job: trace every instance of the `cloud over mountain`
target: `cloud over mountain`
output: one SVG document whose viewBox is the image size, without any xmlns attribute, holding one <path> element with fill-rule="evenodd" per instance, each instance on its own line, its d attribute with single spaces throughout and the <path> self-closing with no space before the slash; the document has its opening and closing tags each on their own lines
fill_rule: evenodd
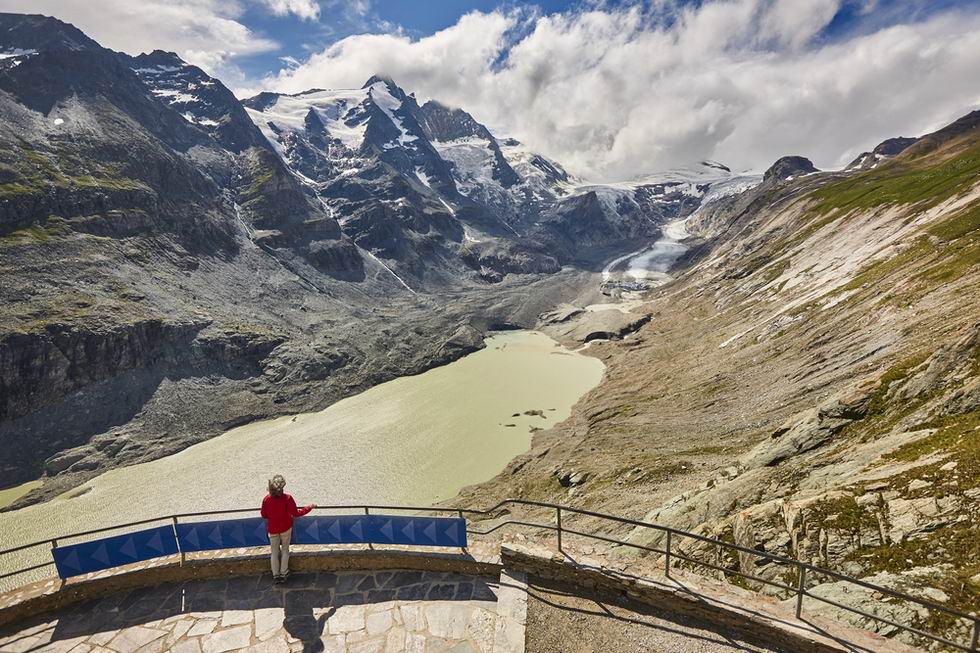
<svg viewBox="0 0 980 653">
<path fill-rule="evenodd" d="M 597 178 L 620 178 L 703 158 L 721 159 L 736 166 L 761 169 L 786 152 L 805 154 L 822 166 L 842 165 L 863 148 L 891 135 L 922 133 L 978 105 L 980 90 L 962 84 L 980 69 L 980 15 L 956 9 L 904 24 L 891 22 L 839 38 L 828 37 L 827 29 L 844 4 L 842 0 L 725 0 L 688 7 L 661 1 L 650 7 L 598 8 L 550 15 L 520 10 L 469 13 L 451 27 L 418 39 L 401 33 L 356 35 L 342 39 L 302 63 L 262 80 L 265 88 L 295 92 L 314 87 L 353 87 L 374 73 L 386 74 L 420 95 L 464 107 L 479 120 L 562 161 L 578 173 Z"/>
<path fill-rule="evenodd" d="M 298 92 L 313 88 L 358 87 L 375 73 L 389 76 L 424 100 L 431 98 L 466 109 L 484 124 L 566 164 L 573 173 L 599 180 L 624 178 L 704 159 L 722 160 L 738 169 L 762 170 L 784 153 L 805 154 L 822 168 L 842 165 L 888 136 L 922 134 L 980 105 L 980 88 L 963 83 L 980 71 L 980 12 L 972 2 L 913 0 L 655 0 L 621 3 L 590 1 L 559 13 L 512 7 L 464 14 L 448 28 L 420 36 L 380 18 L 370 0 L 87 0 L 0 0 L 0 10 L 51 14 L 75 24 L 111 48 L 134 54 L 159 48 L 171 50 L 226 82 L 242 97 L 264 90 Z M 277 33 L 262 29 L 273 16 L 289 27 Z M 260 70 L 281 69 L 258 80 L 255 61 L 269 60 Z M 303 48 L 286 48 L 294 35 Z"/>
</svg>

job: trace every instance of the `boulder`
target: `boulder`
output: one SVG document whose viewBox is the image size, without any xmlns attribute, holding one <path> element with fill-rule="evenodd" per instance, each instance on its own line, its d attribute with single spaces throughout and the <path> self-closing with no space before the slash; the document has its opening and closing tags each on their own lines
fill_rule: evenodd
<svg viewBox="0 0 980 653">
<path fill-rule="evenodd" d="M 888 519 L 889 529 L 887 534 L 890 542 L 900 542 L 907 539 L 913 540 L 926 538 L 931 532 L 953 523 L 955 519 L 949 515 L 955 511 L 958 506 L 954 503 L 940 503 L 935 497 L 924 497 L 916 499 L 897 498 L 887 501 Z"/>
<path fill-rule="evenodd" d="M 909 400 L 931 394 L 939 389 L 960 384 L 967 377 L 973 375 L 974 357 L 980 348 L 980 321 L 970 326 L 954 344 L 942 346 L 923 363 L 912 371 L 907 381 L 897 393 L 897 399 Z M 980 403 L 980 392 L 966 392 L 974 401 L 967 400 L 966 404 L 951 412 L 966 412 L 977 408 Z M 962 391 L 953 397 L 962 399 Z"/>
<path fill-rule="evenodd" d="M 443 350 L 451 350 L 464 353 L 470 353 L 479 350 L 483 345 L 484 334 L 479 330 L 470 324 L 461 324 L 453 334 L 443 345 Z"/>
<path fill-rule="evenodd" d="M 777 465 L 789 458 L 815 449 L 828 442 L 848 424 L 863 417 L 871 397 L 863 393 L 856 393 L 832 398 L 820 406 L 794 415 L 781 427 L 772 433 L 769 440 L 758 445 L 741 459 L 741 464 L 748 469 Z"/>
<path fill-rule="evenodd" d="M 556 474 L 559 482 L 562 487 L 574 487 L 584 484 L 588 479 L 590 475 L 588 473 L 577 471 L 563 471 L 559 470 Z"/>
</svg>

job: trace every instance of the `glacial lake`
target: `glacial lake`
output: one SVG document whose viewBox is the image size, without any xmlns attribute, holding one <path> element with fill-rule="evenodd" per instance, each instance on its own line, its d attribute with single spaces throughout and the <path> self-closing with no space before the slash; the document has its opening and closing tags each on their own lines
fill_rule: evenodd
<svg viewBox="0 0 980 653">
<path fill-rule="evenodd" d="M 108 472 L 44 504 L 0 514 L 0 550 L 68 533 L 177 513 L 257 506 L 265 492 L 267 479 L 279 472 L 287 478 L 287 490 L 301 503 L 336 504 L 371 503 L 427 506 L 452 497 L 464 486 L 488 480 L 501 471 L 509 461 L 529 448 L 532 427 L 547 428 L 567 418 L 574 403 L 600 381 L 605 367 L 599 360 L 569 351 L 545 335 L 531 330 L 499 333 L 486 339 L 486 348 L 443 367 L 384 383 L 318 412 L 282 417 L 241 426 L 176 454 L 158 460 Z M 0 560 L 1 573 L 11 563 Z M 523 414 L 527 411 L 541 411 L 543 416 Z"/>
</svg>

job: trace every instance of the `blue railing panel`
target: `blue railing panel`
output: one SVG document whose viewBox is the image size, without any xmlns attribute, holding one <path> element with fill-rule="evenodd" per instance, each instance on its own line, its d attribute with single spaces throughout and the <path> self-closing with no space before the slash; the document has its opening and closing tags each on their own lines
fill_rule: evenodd
<svg viewBox="0 0 980 653">
<path fill-rule="evenodd" d="M 463 547 L 467 545 L 465 520 L 461 518 L 450 518 L 377 515 L 349 516 L 304 517 L 294 522 L 292 542 L 298 544 L 354 544 L 359 543 L 454 547 Z"/>
<path fill-rule="evenodd" d="M 60 578 L 66 578 L 178 553 L 178 545 L 171 525 L 159 527 L 81 543 L 56 547 L 51 551 Z"/>
<path fill-rule="evenodd" d="M 466 521 L 462 518 L 412 517 L 378 515 L 370 518 L 370 529 L 373 537 L 372 542 L 378 544 L 391 544 L 424 546 L 467 547 Z"/>
<path fill-rule="evenodd" d="M 390 544 L 423 546 L 466 547 L 466 531 L 465 520 L 461 518 L 417 517 L 376 515 L 342 515 L 338 516 L 305 516 L 294 521 L 291 543 L 306 545 L 357 544 Z M 177 524 L 177 535 L 181 551 L 188 552 L 233 548 L 265 546 L 269 543 L 266 520 L 255 518 Z"/>
<path fill-rule="evenodd" d="M 260 517 L 251 518 L 176 524 L 177 538 L 182 552 L 194 552 L 219 549 L 252 547 L 268 545 L 269 541 L 266 520 Z"/>
<path fill-rule="evenodd" d="M 371 543 L 370 532 L 368 527 L 369 517 L 358 515 L 354 516 L 346 515 L 344 516 L 333 516 L 315 517 L 305 516 L 294 521 L 293 530 L 291 541 L 297 544 L 346 544 Z"/>
</svg>

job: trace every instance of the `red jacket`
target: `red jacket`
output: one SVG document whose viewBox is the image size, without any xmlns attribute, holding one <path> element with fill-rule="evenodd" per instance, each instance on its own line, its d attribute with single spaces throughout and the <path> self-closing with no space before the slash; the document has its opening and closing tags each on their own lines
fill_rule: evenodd
<svg viewBox="0 0 980 653">
<path fill-rule="evenodd" d="M 298 508 L 294 499 L 291 495 L 285 493 L 277 497 L 268 495 L 263 499 L 261 509 L 261 516 L 266 519 L 269 534 L 273 535 L 282 533 L 290 529 L 293 524 L 293 518 L 305 515 L 312 510 L 312 505 L 302 508 Z"/>
</svg>

